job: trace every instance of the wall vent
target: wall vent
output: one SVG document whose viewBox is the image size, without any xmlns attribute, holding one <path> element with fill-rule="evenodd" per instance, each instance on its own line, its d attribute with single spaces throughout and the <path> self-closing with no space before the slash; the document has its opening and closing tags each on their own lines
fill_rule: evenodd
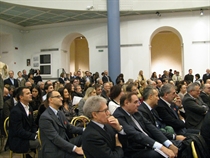
<svg viewBox="0 0 210 158">
<path fill-rule="evenodd" d="M 49 49 L 42 49 L 39 51 L 43 52 L 56 51 L 60 50 L 58 49 L 60 48 L 53 48 Z"/>
</svg>

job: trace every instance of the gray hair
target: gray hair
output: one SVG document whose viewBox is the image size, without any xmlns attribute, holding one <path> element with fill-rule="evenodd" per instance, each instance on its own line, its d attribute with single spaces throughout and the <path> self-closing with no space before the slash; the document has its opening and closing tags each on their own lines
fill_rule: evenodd
<svg viewBox="0 0 210 158">
<path fill-rule="evenodd" d="M 199 86 L 200 88 L 200 84 L 196 82 L 193 83 L 192 82 L 189 86 L 188 84 L 187 91 L 188 93 L 194 90 L 196 86 Z"/>
<path fill-rule="evenodd" d="M 150 85 L 148 86 L 143 90 L 143 95 L 142 93 L 143 99 L 143 100 L 147 100 L 149 97 L 149 96 L 154 94 L 154 91 L 152 90 L 156 90 L 157 92 L 157 89 Z"/>
<path fill-rule="evenodd" d="M 176 89 L 175 88 L 175 86 L 173 84 L 167 83 L 165 84 L 161 87 L 161 89 L 159 95 L 162 97 L 166 94 L 170 93 L 172 88 Z"/>
<path fill-rule="evenodd" d="M 92 96 L 90 97 L 86 100 L 84 105 L 83 108 L 84 115 L 88 117 L 90 119 L 92 119 L 93 118 L 92 113 L 92 112 L 99 111 L 101 107 L 101 104 L 104 103 L 105 103 L 106 105 L 107 101 L 105 98 L 98 96 Z"/>
</svg>

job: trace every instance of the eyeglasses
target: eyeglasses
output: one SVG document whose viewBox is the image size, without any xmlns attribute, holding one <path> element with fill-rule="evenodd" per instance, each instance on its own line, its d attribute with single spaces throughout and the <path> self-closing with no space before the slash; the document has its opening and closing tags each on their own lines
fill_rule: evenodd
<svg viewBox="0 0 210 158">
<path fill-rule="evenodd" d="M 60 95 L 56 96 L 49 97 L 52 98 L 64 98 Z"/>
<path fill-rule="evenodd" d="M 107 108 L 103 110 L 95 111 L 96 112 L 103 112 L 108 113 L 106 112 L 110 110 Z"/>
</svg>

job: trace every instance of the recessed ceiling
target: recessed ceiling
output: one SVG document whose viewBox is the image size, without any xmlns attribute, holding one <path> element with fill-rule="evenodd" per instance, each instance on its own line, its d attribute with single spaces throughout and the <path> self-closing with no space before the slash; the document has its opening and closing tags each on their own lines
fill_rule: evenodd
<svg viewBox="0 0 210 158">
<path fill-rule="evenodd" d="M 39 8 L 24 6 L 13 4 L 2 2 L 0 2 L 0 19 L 24 27 L 41 25 L 48 24 L 77 21 L 91 19 L 95 19 L 106 18 L 107 16 L 107 12 L 105 11 L 77 11 L 67 10 L 49 9 Z M 121 17 L 126 16 L 136 15 L 153 14 L 155 15 L 156 11 L 120 11 L 120 15 Z M 186 12 L 200 10 L 201 8 L 195 8 L 193 9 L 172 10 L 170 10 L 158 11 L 161 13 L 182 12 Z M 202 8 L 205 12 L 205 10 L 210 10 L 210 7 L 205 7 L 207 8 Z"/>
</svg>

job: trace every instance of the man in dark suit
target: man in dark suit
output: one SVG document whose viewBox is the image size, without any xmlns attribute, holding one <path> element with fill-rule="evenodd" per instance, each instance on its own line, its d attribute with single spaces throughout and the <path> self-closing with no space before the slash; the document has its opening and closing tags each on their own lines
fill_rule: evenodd
<svg viewBox="0 0 210 158">
<path fill-rule="evenodd" d="M 187 128 L 198 129 L 198 130 L 200 129 L 204 118 L 209 108 L 208 107 L 202 100 L 199 96 L 200 94 L 200 85 L 197 83 L 195 82 L 191 84 L 187 87 L 187 93 L 184 97 L 182 102 L 185 110 L 186 116 L 186 123 L 185 123 Z"/>
<path fill-rule="evenodd" d="M 23 152 L 28 152 L 30 148 L 31 149 L 36 149 L 39 145 L 39 143 L 37 139 L 37 133 L 36 135 L 37 129 L 35 123 L 34 124 L 33 113 L 32 109 L 29 105 L 29 102 L 32 101 L 32 97 L 31 93 L 29 89 L 25 87 L 19 87 L 17 96 L 19 103 L 15 106 L 14 106 L 10 113 L 9 122 L 9 138 L 8 136 L 9 144 L 9 148 L 14 152 L 22 153 Z"/>
<path fill-rule="evenodd" d="M 110 84 L 108 83 L 104 83 L 103 85 L 103 89 L 101 95 L 101 96 L 107 100 L 108 102 L 109 100 L 110 86 Z"/>
<path fill-rule="evenodd" d="M 18 90 L 18 88 L 16 88 L 13 92 L 13 97 L 12 97 L 5 101 L 5 103 L 3 105 L 3 118 L 4 120 L 8 117 L 10 116 L 10 112 L 14 106 L 16 106 L 18 102 L 17 96 Z"/>
<path fill-rule="evenodd" d="M 74 138 L 69 139 L 72 135 L 73 134 L 77 134 L 81 135 L 83 132 L 83 128 L 79 127 L 76 127 L 70 124 L 63 113 L 63 112 L 59 111 L 59 109 L 62 105 L 62 100 L 63 100 L 59 92 L 53 90 L 47 94 L 47 99 L 49 106 L 43 113 L 40 118 L 39 123 L 40 132 L 40 136 L 42 144 L 41 151 L 41 157 L 44 158 L 62 158 L 75 157 L 79 156 L 76 154 L 83 155 L 83 151 L 81 147 L 82 137 L 78 136 Z"/>
<path fill-rule="evenodd" d="M 9 78 L 5 79 L 4 81 L 4 85 L 8 85 L 6 84 L 14 86 L 16 89 L 18 87 L 18 83 L 17 79 L 14 78 L 14 73 L 11 69 L 9 72 Z"/>
<path fill-rule="evenodd" d="M 124 154 L 123 153 L 122 146 L 118 139 L 117 135 L 115 134 L 118 132 L 122 134 L 125 134 L 122 127 L 119 123 L 117 119 L 112 116 L 110 116 L 110 112 L 107 107 L 106 103 L 106 99 L 103 98 L 98 96 L 95 96 L 88 98 L 83 108 L 84 114 L 91 119 L 91 121 L 88 125 L 83 134 L 82 148 L 83 148 L 86 158 L 122 158 Z"/>
<path fill-rule="evenodd" d="M 177 104 L 180 108 L 182 107 L 180 98 L 178 97 L 176 93 L 175 86 L 171 84 L 167 83 L 168 84 L 164 84 L 159 94 L 160 95 L 160 99 L 158 102 L 158 106 L 155 108 L 158 113 L 160 117 L 166 125 L 173 127 L 177 135 L 178 134 L 185 135 L 186 131 L 184 118 L 182 118 L 178 110 L 177 106 Z M 176 98 L 176 105 L 174 104 L 174 100 Z"/>
<path fill-rule="evenodd" d="M 185 74 L 184 80 L 188 82 L 193 82 L 194 76 L 192 74 L 192 69 L 189 69 L 189 72 L 186 76 Z"/>
<path fill-rule="evenodd" d="M 106 70 L 105 69 L 104 74 L 102 78 L 103 83 L 110 82 L 112 82 L 112 80 L 110 76 L 108 76 L 108 71 Z M 113 82 L 113 84 L 114 84 L 114 83 Z"/>
<path fill-rule="evenodd" d="M 157 158 L 162 157 L 162 155 L 155 151 L 161 151 L 166 155 L 170 157 L 174 157 L 176 156 L 178 152 L 178 148 L 173 145 L 171 141 L 170 141 L 164 136 L 160 130 L 156 128 L 153 124 L 145 119 L 139 111 L 138 113 L 139 101 L 136 93 L 132 93 L 128 93 L 121 97 L 120 102 L 121 107 L 117 108 L 114 113 L 113 115 L 117 118 L 120 124 L 122 125 L 127 137 L 127 141 L 124 140 L 123 144 L 123 148 L 126 156 L 136 158 L 140 157 L 151 158 Z"/>
<path fill-rule="evenodd" d="M 200 96 L 204 103 L 210 108 L 210 84 L 206 83 L 208 84 L 204 84 L 202 88 L 202 91 L 200 92 Z"/>
<path fill-rule="evenodd" d="M 140 109 L 139 110 L 145 118 L 149 121 L 155 126 L 159 129 L 161 129 L 161 130 L 166 137 L 171 140 L 184 140 L 185 138 L 185 137 L 181 135 L 176 135 L 175 133 L 171 133 L 173 132 L 173 128 L 169 126 L 167 126 L 163 123 L 161 118 L 159 116 L 157 112 L 154 108 L 157 106 L 159 98 L 158 95 L 158 91 L 157 89 L 150 86 L 148 86 L 144 89 L 143 94 L 143 100 L 144 100 L 141 104 L 138 109 Z"/>
<path fill-rule="evenodd" d="M 210 69 L 207 69 L 206 72 L 207 73 L 203 75 L 203 79 L 202 77 L 204 83 L 206 83 L 206 80 L 209 79 L 210 79 Z"/>
<path fill-rule="evenodd" d="M 205 118 L 201 127 L 201 132 L 200 133 L 203 137 L 209 149 L 210 152 L 210 127 L 209 129 L 210 125 L 210 111 L 208 111 L 208 112 L 205 117 Z"/>
</svg>

